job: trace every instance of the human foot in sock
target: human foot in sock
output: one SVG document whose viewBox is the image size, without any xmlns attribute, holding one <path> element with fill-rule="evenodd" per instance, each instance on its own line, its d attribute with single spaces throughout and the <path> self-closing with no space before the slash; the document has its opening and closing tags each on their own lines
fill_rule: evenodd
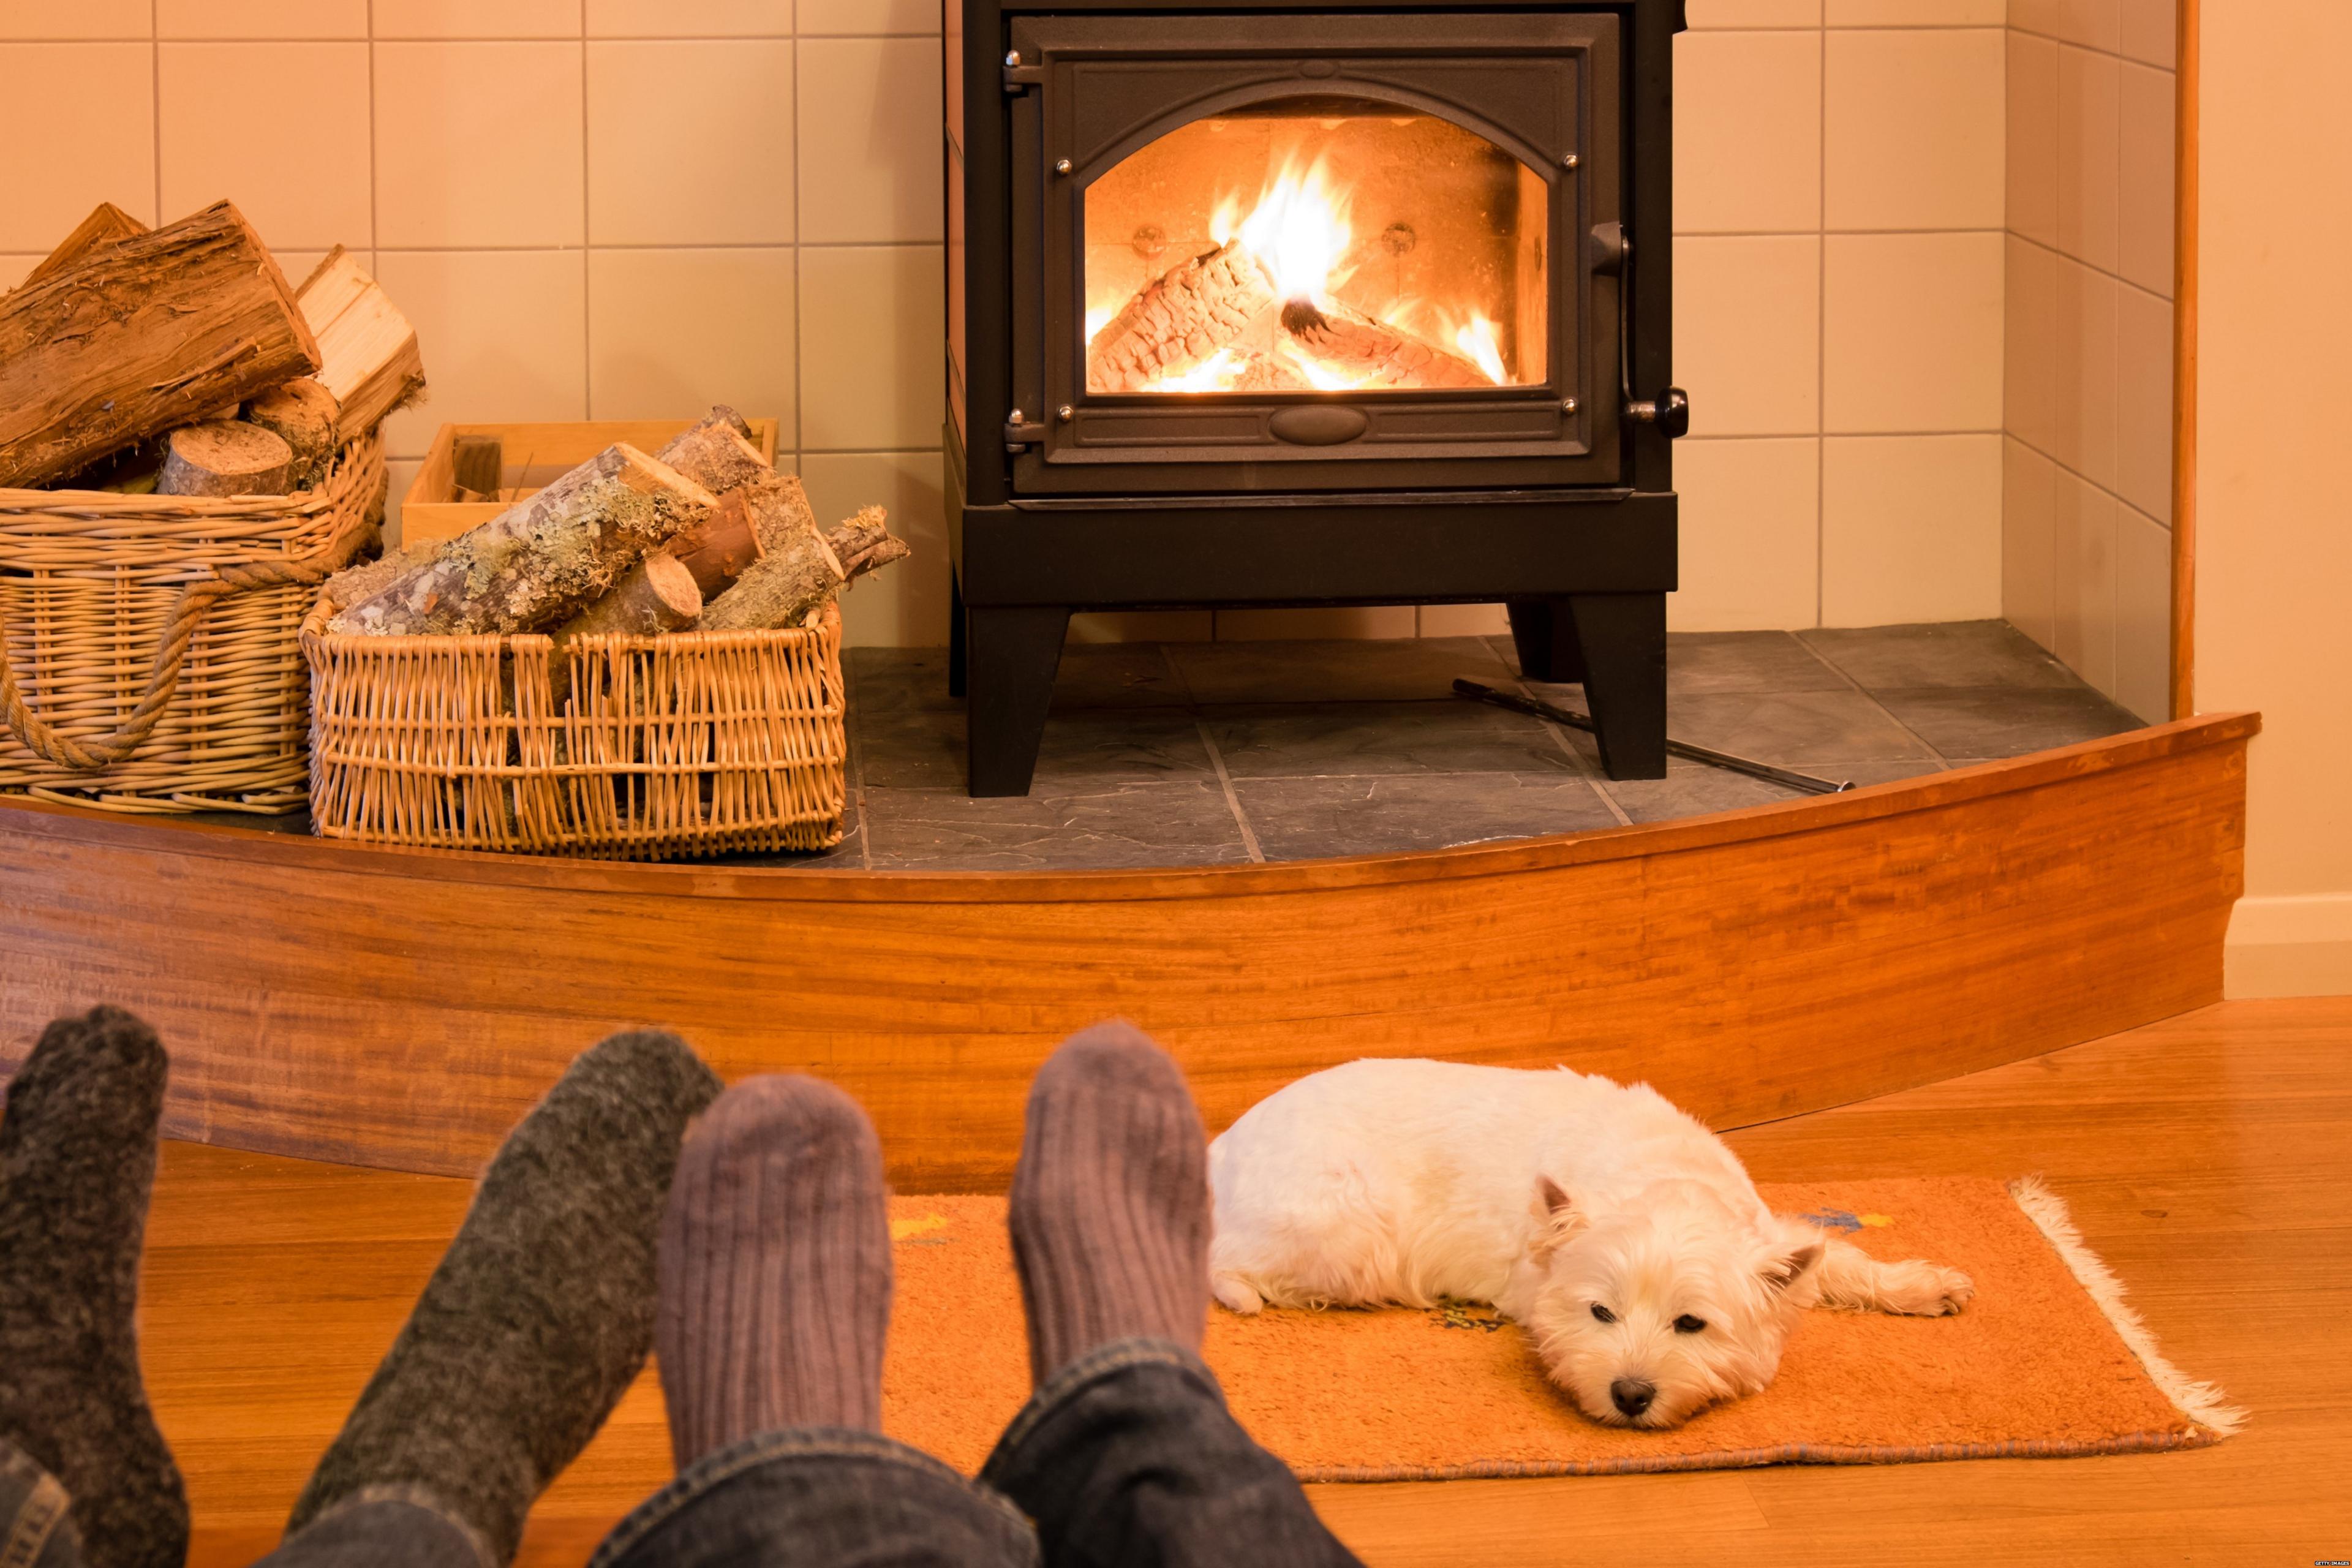
<svg viewBox="0 0 2352 1568">
<path fill-rule="evenodd" d="M 866 1113 L 841 1089 L 809 1078 L 772 1076 L 745 1080 L 728 1090 L 698 1122 L 681 1156 L 661 1234 L 657 1352 L 677 1468 L 745 1436 L 793 1427 L 880 1428 L 880 1375 L 893 1283 L 887 1197 L 878 1141 Z"/>
<path fill-rule="evenodd" d="M 1065 1043 L 1037 1073 L 1028 1101 L 1024 1140 L 1010 1194 L 1009 1225 L 1026 1309 L 1033 1383 L 1039 1383 L 1097 1345 L 1135 1336 L 1168 1340 L 1197 1352 L 1202 1341 L 1209 1296 L 1207 1258 L 1211 1219 L 1203 1130 L 1180 1068 L 1139 1030 L 1121 1021 L 1088 1028 Z"/>
<path fill-rule="evenodd" d="M 179 1568 L 188 1546 L 188 1513 L 180 1474 L 152 1415 L 140 1373 L 134 1323 L 142 1237 L 156 1161 L 156 1137 L 167 1070 L 166 1055 L 152 1029 L 127 1011 L 102 1007 L 51 1025 L 10 1084 L 0 1125 L 0 1436 L 50 1473 L 68 1492 L 88 1568 Z"/>
<path fill-rule="evenodd" d="M 615 1036 L 585 1051 L 504 1142 L 483 1176 L 466 1219 L 406 1322 L 295 1506 L 289 1534 L 353 1493 L 379 1488 L 428 1502 L 472 1528 L 501 1563 L 512 1559 L 530 1504 L 592 1437 L 642 1364 L 653 1340 L 657 1232 L 687 1124 L 720 1092 L 718 1079 L 676 1036 L 646 1030 Z"/>
</svg>

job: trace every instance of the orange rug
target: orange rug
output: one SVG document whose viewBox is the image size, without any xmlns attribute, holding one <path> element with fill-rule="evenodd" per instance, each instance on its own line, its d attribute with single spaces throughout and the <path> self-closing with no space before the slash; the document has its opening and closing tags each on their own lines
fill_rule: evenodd
<svg viewBox="0 0 2352 1568">
<path fill-rule="evenodd" d="M 2243 1416 L 2166 1363 L 2102 1262 L 2080 1244 L 2061 1201 L 2036 1184 L 1953 1178 L 1762 1187 L 1775 1209 L 1806 1215 L 1881 1258 L 1926 1257 L 1969 1271 L 1979 1293 L 1961 1316 L 1928 1319 L 1814 1310 L 1790 1337 L 1777 1381 L 1764 1393 L 1657 1433 L 1603 1427 L 1584 1418 L 1543 1377 L 1522 1332 L 1485 1308 L 1266 1312 L 1247 1320 L 1212 1307 L 1205 1352 L 1242 1425 L 1306 1480 L 1372 1481 L 2127 1452 L 2205 1446 L 2232 1432 Z M 901 1197 L 891 1200 L 898 1280 L 884 1389 L 887 1430 L 971 1473 L 1029 1392 L 1019 1297 L 997 1197 Z"/>
</svg>

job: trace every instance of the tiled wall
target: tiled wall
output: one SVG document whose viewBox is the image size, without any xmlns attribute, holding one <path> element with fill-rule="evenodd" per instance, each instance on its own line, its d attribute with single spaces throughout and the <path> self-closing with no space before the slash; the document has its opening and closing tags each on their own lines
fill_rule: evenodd
<svg viewBox="0 0 2352 1568">
<path fill-rule="evenodd" d="M 2128 710 L 2151 721 L 2168 717 L 2176 0 L 2011 0 L 2009 71 L 2004 610 L 2010 619 Z"/>
<path fill-rule="evenodd" d="M 715 398 L 778 416 L 821 512 L 883 500 L 918 544 L 919 560 L 849 596 L 851 633 L 866 641 L 936 643 L 945 632 L 946 579 L 940 483 L 939 49 L 936 0 L 0 0 L 0 144 L 17 150 L 0 219 L 0 283 L 13 280 L 100 198 L 153 221 L 233 195 L 297 273 L 337 240 L 365 253 L 422 332 L 435 398 L 390 427 L 403 484 L 439 421 L 676 415 Z M 1678 627 L 1793 627 L 1986 616 L 2001 613 L 2004 223 L 2004 0 L 1690 0 L 1693 31 L 1679 40 L 1677 370 L 1696 410 L 1677 468 L 1686 507 Z M 1472 607 L 1093 617 L 1078 636 L 1444 635 L 1500 626 L 1498 609 Z"/>
</svg>

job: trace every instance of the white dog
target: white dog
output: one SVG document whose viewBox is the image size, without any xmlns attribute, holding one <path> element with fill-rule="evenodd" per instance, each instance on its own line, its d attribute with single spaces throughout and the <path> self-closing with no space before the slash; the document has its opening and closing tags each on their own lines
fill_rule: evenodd
<svg viewBox="0 0 2352 1568">
<path fill-rule="evenodd" d="M 1958 1312 L 1974 1292 L 1965 1274 L 1924 1261 L 1881 1263 L 1809 1224 L 1772 1214 L 1722 1141 L 1650 1089 L 1567 1071 L 1520 1070 L 1425 1060 L 1363 1060 L 1308 1076 L 1252 1108 L 1209 1149 L 1215 1209 L 1211 1274 L 1215 1299 L 1238 1313 L 1275 1306 L 1433 1304 L 1439 1297 L 1488 1302 L 1528 1328 L 1548 1373 L 1593 1419 L 1620 1426 L 1671 1426 L 1712 1403 L 1757 1393 L 1771 1380 L 1798 1311 L 1813 1304 L 1928 1315 Z"/>
</svg>

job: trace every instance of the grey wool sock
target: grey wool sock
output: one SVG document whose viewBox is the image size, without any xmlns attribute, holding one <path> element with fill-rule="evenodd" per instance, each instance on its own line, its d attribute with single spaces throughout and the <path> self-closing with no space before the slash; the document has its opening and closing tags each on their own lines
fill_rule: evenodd
<svg viewBox="0 0 2352 1568">
<path fill-rule="evenodd" d="M 1027 1106 L 1026 1129 L 1009 1201 L 1009 1227 L 1026 1307 L 1032 1380 L 1038 1384 L 1095 1346 L 1132 1336 L 1168 1340 L 1198 1352 L 1206 1321 L 1211 1215 L 1203 1129 L 1180 1068 L 1132 1025 L 1114 1021 L 1085 1030 L 1064 1044 L 1035 1075 Z"/>
<path fill-rule="evenodd" d="M 10 1083 L 0 1127 L 0 1435 L 48 1472 L 67 1489 L 88 1568 L 179 1568 L 187 1552 L 189 1519 L 182 1479 L 150 1410 L 140 1371 L 134 1323 L 143 1232 L 156 1163 L 156 1139 L 167 1071 L 167 1058 L 152 1029 L 127 1011 L 102 1007 L 52 1024 Z"/>
<path fill-rule="evenodd" d="M 296 1503 L 289 1534 L 362 1488 L 389 1488 L 425 1498 L 475 1529 L 501 1563 L 512 1559 L 530 1504 L 591 1439 L 641 1366 L 652 1343 L 657 1231 L 686 1128 L 720 1092 L 719 1079 L 681 1040 L 664 1032 L 616 1034 L 584 1052 L 508 1137 L 482 1177 L 466 1218 L 399 1334 Z"/>
<path fill-rule="evenodd" d="M 729 1444 L 766 1431 L 823 1426 L 880 1430 L 882 1363 L 894 1276 L 879 1141 L 864 1111 L 838 1088 L 809 1078 L 769 1076 L 731 1087 L 698 1125 L 683 1152 L 662 1230 L 656 1346 L 677 1468 Z"/>
</svg>

